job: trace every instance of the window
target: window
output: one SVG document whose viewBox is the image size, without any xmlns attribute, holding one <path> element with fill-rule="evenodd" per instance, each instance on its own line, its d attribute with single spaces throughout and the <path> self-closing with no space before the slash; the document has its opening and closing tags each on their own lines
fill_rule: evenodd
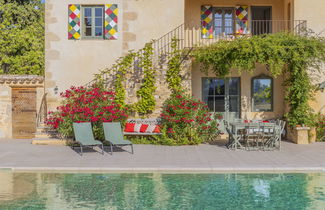
<svg viewBox="0 0 325 210">
<path fill-rule="evenodd" d="M 214 30 L 215 36 L 219 36 L 225 34 L 225 35 L 234 34 L 234 23 L 235 25 L 234 16 L 234 8 L 214 8 Z"/>
<path fill-rule="evenodd" d="M 229 112 L 240 113 L 240 78 L 229 78 L 225 79 L 217 78 L 203 78 L 202 83 L 203 81 L 203 91 L 202 89 L 203 97 L 203 101 L 206 102 L 211 112 Z"/>
<path fill-rule="evenodd" d="M 252 111 L 259 112 L 266 111 L 264 112 L 269 112 L 273 110 L 273 79 L 269 77 L 265 77 L 261 76 L 260 77 L 256 77 L 252 79 Z"/>
<path fill-rule="evenodd" d="M 83 6 L 82 9 L 82 38 L 104 39 L 104 7 L 102 6 Z"/>
<path fill-rule="evenodd" d="M 225 112 L 225 82 L 223 79 L 205 78 L 203 80 L 203 101 L 206 102 L 211 112 Z"/>
</svg>

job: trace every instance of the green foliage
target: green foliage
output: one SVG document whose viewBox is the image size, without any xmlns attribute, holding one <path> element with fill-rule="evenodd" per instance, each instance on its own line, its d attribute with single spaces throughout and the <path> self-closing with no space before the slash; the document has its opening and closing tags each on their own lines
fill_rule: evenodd
<svg viewBox="0 0 325 210">
<path fill-rule="evenodd" d="M 207 47 L 201 47 L 194 51 L 193 55 L 197 61 L 202 64 L 202 71 L 206 72 L 211 70 L 219 77 L 224 77 L 230 74 L 230 69 L 238 69 L 239 72 L 246 71 L 250 72 L 254 71 L 257 63 L 264 64 L 274 77 L 287 73 L 288 77 L 285 83 L 286 87 L 286 95 L 285 99 L 289 102 L 290 110 L 286 115 L 289 126 L 303 125 L 301 124 L 310 125 L 312 122 L 312 110 L 308 103 L 312 98 L 314 88 L 312 84 L 309 75 L 320 69 L 321 63 L 325 61 L 325 42 L 323 38 L 312 36 L 299 36 L 287 33 L 279 33 L 277 34 L 272 34 L 247 38 L 236 39 L 232 41 L 222 41 Z"/>
<path fill-rule="evenodd" d="M 315 125 L 316 129 L 317 141 L 321 141 L 325 142 L 325 115 L 318 113 L 320 114 L 316 115 L 316 121 Z"/>
<path fill-rule="evenodd" d="M 13 0 L 0 0 L 0 74 L 23 74 L 44 75 L 44 4 L 34 1 L 25 1 L 23 4 Z"/>
<path fill-rule="evenodd" d="M 173 37 L 171 45 L 172 50 L 168 57 L 168 68 L 166 76 L 166 81 L 168 84 L 169 89 L 173 92 L 177 92 L 177 91 L 181 90 L 181 86 L 182 78 L 180 74 L 181 69 L 181 65 L 182 51 L 178 49 L 179 40 Z"/>
<path fill-rule="evenodd" d="M 137 90 L 137 95 L 139 99 L 139 101 L 135 104 L 137 112 L 141 115 L 145 115 L 151 113 L 155 108 L 156 102 L 154 97 L 154 93 L 156 89 L 155 84 L 155 73 L 156 75 L 155 69 L 153 65 L 152 59 L 153 51 L 152 43 L 147 43 L 141 52 L 141 62 L 140 66 L 143 70 L 144 76 L 142 85 L 138 91 Z"/>
<path fill-rule="evenodd" d="M 126 75 L 128 71 L 132 66 L 136 53 L 135 53 L 131 51 L 127 55 L 123 57 L 118 60 L 117 65 L 116 63 L 113 69 L 117 70 L 116 71 L 116 77 L 114 81 L 114 84 L 116 96 L 115 100 L 117 104 L 119 104 L 123 106 L 125 106 L 125 97 L 126 91 L 125 89 Z"/>
<path fill-rule="evenodd" d="M 165 102 L 161 116 L 163 129 L 162 132 L 165 136 L 161 137 L 167 137 L 165 141 L 169 139 L 172 145 L 194 145 L 213 140 L 219 135 L 217 120 L 218 115 L 209 113 L 209 109 L 205 103 L 193 98 L 192 96 L 186 94 L 182 91 L 178 92 L 174 92 Z"/>
</svg>

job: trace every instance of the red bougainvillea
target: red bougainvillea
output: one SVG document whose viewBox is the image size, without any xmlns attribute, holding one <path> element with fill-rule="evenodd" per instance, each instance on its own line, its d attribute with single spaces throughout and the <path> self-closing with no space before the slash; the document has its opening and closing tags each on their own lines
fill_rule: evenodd
<svg viewBox="0 0 325 210">
<path fill-rule="evenodd" d="M 177 142 L 174 143 L 178 145 L 183 144 L 198 144 L 210 140 L 219 135 L 218 124 L 216 119 L 221 117 L 220 115 L 209 113 L 209 110 L 206 104 L 182 92 L 172 94 L 170 98 L 166 101 L 161 115 L 162 120 L 162 124 L 169 136 Z"/>
<path fill-rule="evenodd" d="M 55 129 L 64 136 L 69 137 L 73 136 L 72 123 L 75 122 L 92 122 L 93 127 L 95 135 L 98 139 L 103 139 L 102 122 L 124 122 L 128 117 L 126 108 L 122 108 L 121 106 L 114 102 L 115 96 L 114 92 L 106 91 L 99 87 L 93 87 L 89 88 L 83 87 L 72 87 L 61 94 L 62 99 L 63 97 L 62 105 L 58 107 L 56 111 L 52 112 L 49 112 L 49 116 L 46 122 L 48 125 Z"/>
</svg>

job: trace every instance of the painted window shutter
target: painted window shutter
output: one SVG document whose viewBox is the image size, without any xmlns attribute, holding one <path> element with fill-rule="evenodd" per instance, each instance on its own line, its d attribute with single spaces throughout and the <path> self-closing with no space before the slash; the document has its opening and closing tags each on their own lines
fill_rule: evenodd
<svg viewBox="0 0 325 210">
<path fill-rule="evenodd" d="M 245 34 L 249 33 L 248 32 L 248 6 L 236 6 L 236 13 L 235 11 L 236 19 L 236 33 Z"/>
<path fill-rule="evenodd" d="M 78 4 L 71 4 L 69 5 L 68 6 L 68 39 L 73 40 L 79 40 L 81 35 L 80 30 L 80 5 Z"/>
<path fill-rule="evenodd" d="M 213 38 L 213 7 L 209 5 L 204 5 L 202 6 L 201 7 L 201 32 L 202 38 L 206 39 L 210 39 Z"/>
<path fill-rule="evenodd" d="M 116 40 L 118 37 L 118 5 L 116 4 L 105 4 L 105 29 L 104 31 L 105 39 L 112 40 Z"/>
</svg>

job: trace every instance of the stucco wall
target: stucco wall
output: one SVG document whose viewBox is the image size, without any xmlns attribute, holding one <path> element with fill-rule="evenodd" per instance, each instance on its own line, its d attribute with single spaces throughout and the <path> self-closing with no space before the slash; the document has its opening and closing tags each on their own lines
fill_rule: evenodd
<svg viewBox="0 0 325 210">
<path fill-rule="evenodd" d="M 58 94 L 54 94 L 54 88 L 57 87 L 59 93 L 73 85 L 76 86 L 83 85 L 93 79 L 93 75 L 101 69 L 111 66 L 116 59 L 124 54 L 129 50 L 142 48 L 145 43 L 160 37 L 184 22 L 184 0 L 114 0 L 110 1 L 104 0 L 46 0 L 46 47 L 45 54 L 46 63 L 45 84 L 48 94 L 48 99 L 49 109 L 53 109 L 58 103 Z M 68 40 L 67 34 L 68 22 L 68 4 L 95 5 L 102 5 L 112 3 L 118 4 L 119 11 L 118 20 L 118 24 L 119 36 L 118 40 Z"/>
<path fill-rule="evenodd" d="M 285 111 L 284 100 L 284 95 L 283 78 L 281 75 L 273 80 L 273 112 L 252 112 L 251 101 L 251 81 L 252 77 L 258 76 L 263 74 L 269 76 L 269 72 L 265 68 L 265 66 L 261 65 L 257 65 L 256 70 L 252 73 L 246 73 L 246 72 L 239 74 L 237 70 L 232 70 L 230 75 L 226 77 L 240 77 L 241 88 L 241 118 L 246 119 L 270 119 L 279 118 L 283 116 Z M 198 99 L 202 100 L 202 77 L 217 77 L 211 72 L 207 75 L 201 72 L 198 64 L 194 63 L 192 67 L 192 90 L 193 96 Z"/>
<path fill-rule="evenodd" d="M 308 28 L 312 29 L 315 33 L 319 34 L 320 32 L 320 35 L 325 37 L 325 1 L 323 0 L 308 0 L 308 6 L 306 6 L 306 1 L 304 0 L 295 0 L 294 6 L 295 14 L 294 12 L 295 19 L 300 19 L 307 20 L 307 24 Z M 315 96 L 315 101 L 312 101 L 311 104 L 315 111 L 325 113 L 325 93 L 324 91 L 322 92 L 318 92 Z M 316 83 L 324 82 L 325 80 L 325 66 L 324 64 L 321 73 L 319 73 L 318 77 L 313 77 L 315 78 L 313 82 Z"/>
<path fill-rule="evenodd" d="M 303 0 L 294 0 L 294 15 L 295 19 L 300 20 L 307 20 L 308 26 L 308 28 L 312 29 L 314 32 L 319 33 L 324 30 L 323 34 L 325 37 L 325 1 L 323 0 L 307 0 L 309 1 Z"/>
</svg>

